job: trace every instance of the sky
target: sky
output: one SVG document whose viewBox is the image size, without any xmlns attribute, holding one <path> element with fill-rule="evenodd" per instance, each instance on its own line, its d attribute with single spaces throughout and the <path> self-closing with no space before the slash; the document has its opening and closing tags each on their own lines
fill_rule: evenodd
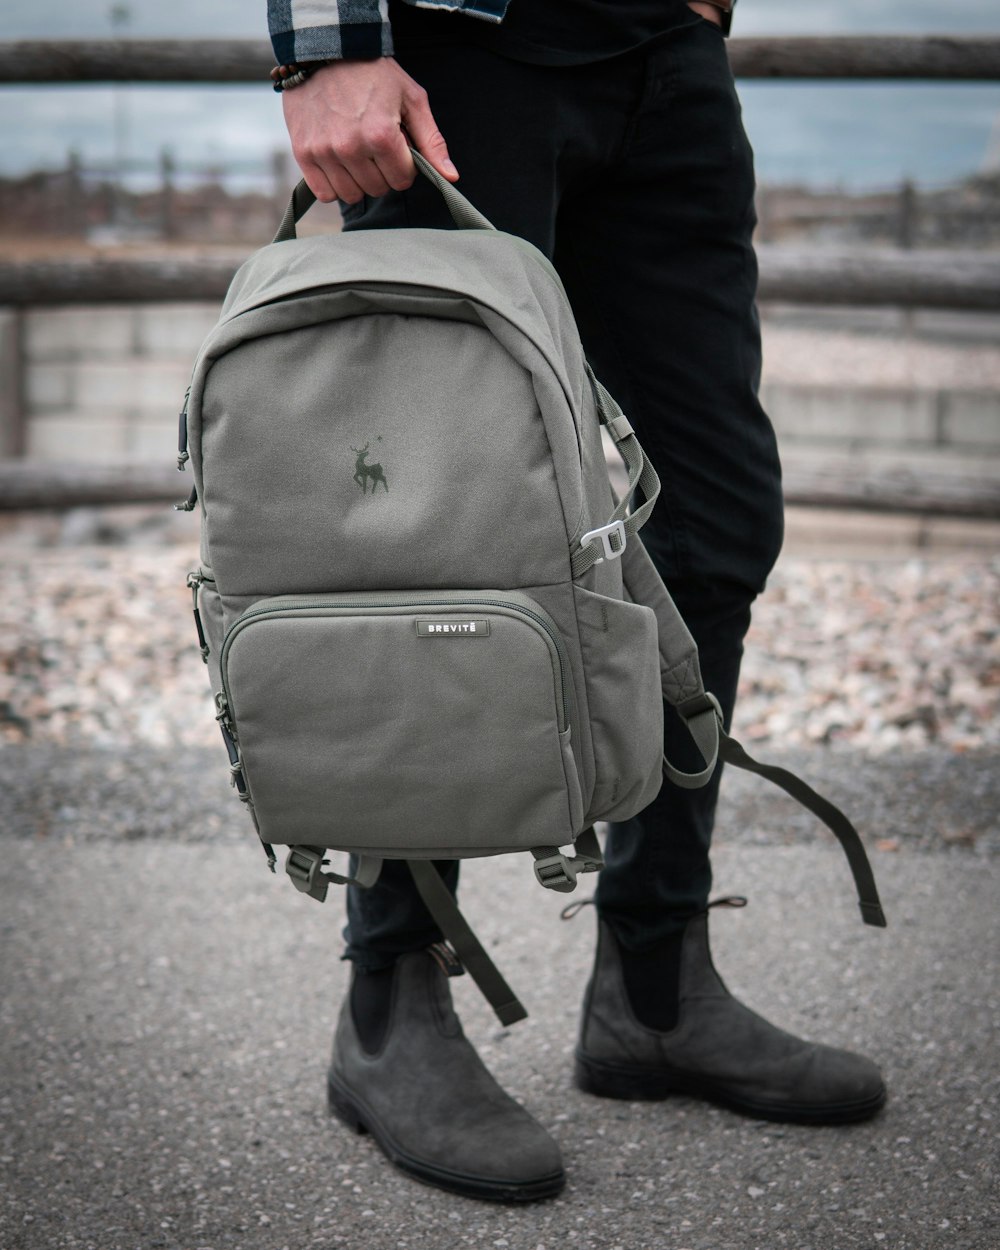
<svg viewBox="0 0 1000 1250">
<path fill-rule="evenodd" d="M 759 180 L 855 188 L 888 187 L 908 177 L 925 186 L 939 185 L 1000 164 L 1000 84 L 770 83 L 745 81 L 740 84 L 746 126 L 754 146 Z M 266 172 L 273 150 L 287 147 L 280 106 L 268 83 L 256 87 L 0 87 L 0 175 L 63 166 L 69 148 L 78 150 L 86 166 L 109 168 L 115 155 L 115 109 L 124 120 L 124 145 L 130 162 L 153 171 L 161 149 L 170 148 L 182 165 L 225 161 L 250 176 Z M 735 34 L 1000 34 L 1000 0 L 802 0 L 740 0 L 734 23 Z M 131 0 L 127 33 L 137 37 L 266 37 L 265 0 Z M 5 0 L 5 39 L 101 38 L 110 34 L 110 0 Z"/>
</svg>

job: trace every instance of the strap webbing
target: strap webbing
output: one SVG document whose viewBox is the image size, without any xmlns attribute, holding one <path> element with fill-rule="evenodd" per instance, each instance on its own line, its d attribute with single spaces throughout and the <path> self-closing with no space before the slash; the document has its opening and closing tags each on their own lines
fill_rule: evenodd
<svg viewBox="0 0 1000 1250">
<path fill-rule="evenodd" d="M 706 783 L 714 770 L 718 758 L 735 766 L 763 777 L 777 785 L 821 820 L 838 839 L 847 857 L 857 890 L 862 918 L 866 924 L 885 928 L 886 922 L 871 866 L 858 831 L 838 807 L 815 791 L 797 775 L 784 768 L 762 763 L 752 758 L 738 742 L 726 733 L 720 706 L 712 694 L 704 693 L 685 702 L 678 709 L 707 765 L 701 772 L 693 774 L 680 773 L 664 759 L 664 771 L 670 779 L 683 788 L 695 788 Z"/>
<path fill-rule="evenodd" d="M 445 884 L 432 861 L 426 860 L 406 860 L 419 893 L 432 917 L 450 943 L 464 966 L 490 1004 L 502 1024 L 510 1025 L 526 1017 L 528 1013 L 506 982 L 462 915 L 453 896 Z"/>
<path fill-rule="evenodd" d="M 877 927 L 886 927 L 886 921 L 879 897 L 872 869 L 859 834 L 854 826 L 839 808 L 816 792 L 800 778 L 786 769 L 761 763 L 749 756 L 743 747 L 720 728 L 720 755 L 724 761 L 770 780 L 818 817 L 836 836 L 846 855 L 855 881 L 862 917 L 865 923 Z"/>
<path fill-rule="evenodd" d="M 290 846 L 285 865 L 286 871 L 297 889 L 320 902 L 325 901 L 329 884 L 355 885 L 362 888 L 369 888 L 375 884 L 381 872 L 383 859 L 375 856 L 363 855 L 357 856 L 354 876 L 322 871 L 329 862 L 325 859 L 326 849 L 302 845 Z"/>
<path fill-rule="evenodd" d="M 628 487 L 612 513 L 608 524 L 622 521 L 627 539 L 637 535 L 651 513 L 660 491 L 659 479 L 653 467 L 646 458 L 628 420 L 615 400 L 596 378 L 588 364 L 587 373 L 592 385 L 601 420 L 611 435 L 628 471 Z M 605 557 L 604 545 L 597 539 L 593 539 L 573 553 L 571 564 L 572 577 L 577 579 Z M 642 493 L 644 502 L 629 513 L 629 507 L 637 488 Z"/>
<path fill-rule="evenodd" d="M 719 758 L 761 776 L 779 786 L 824 822 L 842 845 L 854 877 L 863 918 L 866 924 L 882 927 L 886 924 L 871 867 L 858 832 L 840 809 L 816 793 L 804 781 L 785 769 L 759 763 L 725 732 L 721 710 L 715 698 L 704 690 L 695 643 L 642 543 L 630 544 L 621 565 L 625 582 L 631 601 L 651 606 L 657 615 L 664 700 L 682 717 L 706 765 L 694 773 L 683 773 L 663 757 L 664 774 L 676 785 L 690 790 L 707 784 L 714 772 Z M 601 415 L 610 431 L 629 428 L 626 417 Z M 595 392 L 609 412 L 621 412 L 595 379 Z"/>
<path fill-rule="evenodd" d="M 300 180 L 294 189 L 272 242 L 276 243 L 296 239 L 296 224 L 304 214 L 316 201 L 316 197 L 304 180 Z"/>
<path fill-rule="evenodd" d="M 575 838 L 574 847 L 577 856 L 584 861 L 581 871 L 597 871 L 604 867 L 603 853 L 594 827 L 590 825 Z"/>
<path fill-rule="evenodd" d="M 664 754 L 663 769 L 666 776 L 678 786 L 685 789 L 697 789 L 707 784 L 716 768 L 719 752 L 719 737 L 722 726 L 722 714 L 720 705 L 712 694 L 705 692 L 677 706 L 676 710 L 683 720 L 698 750 L 706 764 L 705 768 L 695 773 L 682 772 L 672 765 Z"/>
</svg>

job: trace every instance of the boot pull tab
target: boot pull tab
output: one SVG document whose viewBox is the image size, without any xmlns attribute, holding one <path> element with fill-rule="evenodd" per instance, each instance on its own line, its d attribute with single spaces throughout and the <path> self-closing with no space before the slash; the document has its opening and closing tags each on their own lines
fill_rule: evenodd
<svg viewBox="0 0 1000 1250">
<path fill-rule="evenodd" d="M 436 962 L 447 978 L 464 975 L 465 969 L 457 955 L 447 943 L 439 942 L 431 945 L 427 948 L 427 952 Z"/>
<path fill-rule="evenodd" d="M 708 903 L 708 910 L 718 907 L 734 908 L 739 909 L 745 908 L 748 904 L 748 900 L 746 896 L 733 895 L 728 896 L 723 896 Z"/>
</svg>

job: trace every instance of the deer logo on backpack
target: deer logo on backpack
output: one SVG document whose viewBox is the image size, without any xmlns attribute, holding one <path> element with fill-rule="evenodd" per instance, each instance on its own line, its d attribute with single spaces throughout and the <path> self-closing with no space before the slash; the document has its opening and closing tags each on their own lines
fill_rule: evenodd
<svg viewBox="0 0 1000 1250">
<path fill-rule="evenodd" d="M 381 483 L 387 494 L 389 490 L 381 463 L 371 464 L 365 463 L 370 447 L 370 440 L 363 449 L 351 448 L 357 456 L 353 480 L 361 486 L 363 493 L 367 493 L 367 482 L 371 481 L 373 496 L 378 484 Z"/>
</svg>

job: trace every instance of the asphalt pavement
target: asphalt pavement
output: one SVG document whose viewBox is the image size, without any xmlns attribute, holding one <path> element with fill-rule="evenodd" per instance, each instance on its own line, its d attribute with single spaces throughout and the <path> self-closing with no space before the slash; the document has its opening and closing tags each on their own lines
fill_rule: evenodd
<svg viewBox="0 0 1000 1250">
<path fill-rule="evenodd" d="M 552 1249 L 797 1250 L 995 1250 L 1000 1244 L 997 1172 L 1000 861 L 996 855 L 1000 775 L 996 753 L 913 762 L 816 753 L 820 770 L 867 834 L 891 927 L 880 932 L 861 925 L 842 854 L 761 781 L 728 781 L 716 865 L 716 892 L 749 894 L 749 908 L 713 912 L 713 946 L 731 989 L 785 1027 L 872 1054 L 886 1071 L 891 1100 L 881 1116 L 864 1125 L 818 1129 L 757 1123 L 691 1100 L 622 1104 L 582 1094 L 571 1086 L 571 1051 L 594 938 L 591 908 L 567 924 L 558 915 L 567 899 L 540 891 L 523 856 L 466 865 L 462 903 L 531 1013 L 524 1023 L 502 1030 L 466 977 L 453 985 L 466 1029 L 497 1076 L 560 1140 L 570 1183 L 558 1199 L 515 1209 L 449 1196 L 395 1173 L 369 1138 L 355 1136 L 326 1114 L 323 1083 L 330 1036 L 348 973 L 339 958 L 340 900 L 318 905 L 271 875 L 219 776 L 168 754 L 69 756 L 21 745 L 0 751 L 3 1097 L 0 1103 L 0 1246 L 7 1250 L 239 1250 Z M 193 814 L 207 803 L 212 836 L 192 836 Z"/>
</svg>

